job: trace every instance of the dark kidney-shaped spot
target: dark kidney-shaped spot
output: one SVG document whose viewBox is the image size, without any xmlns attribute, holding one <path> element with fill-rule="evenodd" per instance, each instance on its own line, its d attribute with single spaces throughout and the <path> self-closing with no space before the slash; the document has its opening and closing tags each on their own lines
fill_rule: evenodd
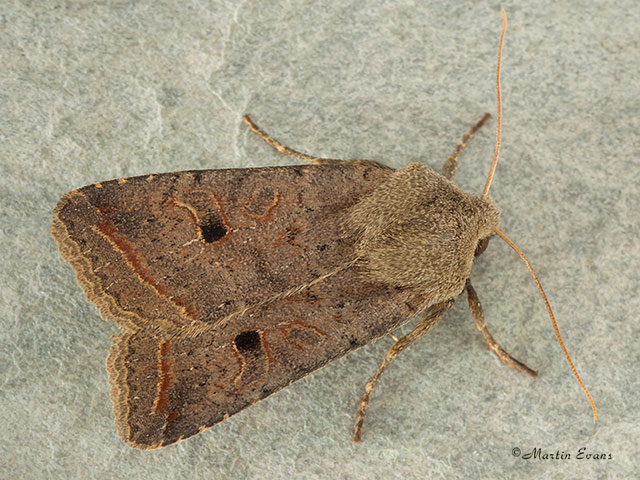
<svg viewBox="0 0 640 480">
<path fill-rule="evenodd" d="M 218 217 L 214 217 L 203 223 L 200 226 L 203 240 L 208 243 L 214 242 L 223 238 L 227 233 L 227 231 L 220 218 Z"/>
<path fill-rule="evenodd" d="M 250 351 L 255 350 L 261 347 L 260 342 L 260 334 L 256 331 L 250 330 L 252 331 L 246 331 L 239 334 L 235 338 L 235 344 L 239 352 L 243 354 Z"/>
</svg>

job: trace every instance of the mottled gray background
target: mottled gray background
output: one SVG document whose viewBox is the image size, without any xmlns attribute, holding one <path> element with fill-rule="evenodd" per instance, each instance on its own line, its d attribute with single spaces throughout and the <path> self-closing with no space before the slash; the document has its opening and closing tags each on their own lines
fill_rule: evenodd
<svg viewBox="0 0 640 480">
<path fill-rule="evenodd" d="M 581 2 L 369 1 L 123 1 L 3 1 L 0 13 L 0 319 L 0 477 L 5 478 L 496 478 L 632 478 L 638 471 L 639 314 L 640 102 L 639 8 L 636 0 Z M 355 410 L 365 382 L 391 343 L 389 337 L 342 359 L 203 434 L 160 451 L 134 451 L 118 438 L 113 422 L 105 364 L 115 326 L 102 320 L 83 294 L 49 234 L 52 207 L 65 191 L 100 180 L 174 170 L 292 164 L 248 133 L 239 116 L 248 111 L 266 129 L 289 146 L 317 155 L 340 158 L 363 157 L 398 166 L 417 160 L 438 168 L 467 128 L 486 111 L 495 112 L 494 69 L 501 22 L 500 6 L 506 7 L 510 18 L 503 63 L 504 111 L 503 151 L 491 193 L 503 210 L 503 228 L 529 256 L 546 287 L 568 347 L 600 409 L 597 423 L 563 356 L 537 291 L 524 266 L 507 246 L 494 240 L 472 273 L 494 335 L 506 349 L 542 373 L 535 381 L 503 365 L 489 353 L 462 299 L 431 334 L 402 354 L 383 378 L 372 399 L 363 445 L 350 442 Z M 458 180 L 464 189 L 481 192 L 493 153 L 493 123 L 464 152 Z M 568 460 L 524 460 L 511 455 L 514 448 L 573 454 Z M 611 453 L 612 460 L 575 459 L 579 447 L 590 453 Z"/>
</svg>

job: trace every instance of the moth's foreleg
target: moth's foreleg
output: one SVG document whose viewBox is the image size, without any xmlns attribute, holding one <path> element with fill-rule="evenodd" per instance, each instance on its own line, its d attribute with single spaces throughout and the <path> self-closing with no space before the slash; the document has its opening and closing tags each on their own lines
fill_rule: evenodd
<svg viewBox="0 0 640 480">
<path fill-rule="evenodd" d="M 454 149 L 452 153 L 445 162 L 442 169 L 442 175 L 446 178 L 453 181 L 458 168 L 458 160 L 460 155 L 468 143 L 478 131 L 481 128 L 492 118 L 491 114 L 485 113 L 481 120 L 466 133 L 463 136 L 461 141 Z"/>
<path fill-rule="evenodd" d="M 253 132 L 270 146 L 279 152 L 285 155 L 312 163 L 320 165 L 330 164 L 340 162 L 342 161 L 340 160 L 320 158 L 305 154 L 292 149 L 282 144 L 258 127 L 248 114 L 244 114 L 242 118 L 249 128 Z"/>
<path fill-rule="evenodd" d="M 371 393 L 383 372 L 397 355 L 409 345 L 424 335 L 446 314 L 453 302 L 452 300 L 435 306 L 430 309 L 430 313 L 424 319 L 419 322 L 413 330 L 406 335 L 396 341 L 387 353 L 384 359 L 366 385 L 364 393 L 361 400 L 355 423 L 353 441 L 358 442 L 362 441 L 362 432 L 363 424 Z"/>
<path fill-rule="evenodd" d="M 507 353 L 495 340 L 489 331 L 486 324 L 484 312 L 478 296 L 469 279 L 466 284 L 466 289 L 469 306 L 476 323 L 477 328 L 482 334 L 490 350 L 495 353 L 502 362 L 506 363 L 517 370 L 534 378 L 539 374 Z"/>
</svg>

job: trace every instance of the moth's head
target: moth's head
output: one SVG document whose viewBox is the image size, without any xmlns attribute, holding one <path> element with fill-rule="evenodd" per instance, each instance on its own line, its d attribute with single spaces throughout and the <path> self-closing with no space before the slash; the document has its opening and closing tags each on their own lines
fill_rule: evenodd
<svg viewBox="0 0 640 480">
<path fill-rule="evenodd" d="M 483 240 L 489 237 L 500 224 L 500 212 L 490 197 L 465 193 L 454 184 L 425 165 L 412 163 L 396 171 L 383 183 L 350 210 L 346 223 L 346 231 L 355 238 L 356 253 L 363 274 L 372 280 L 398 287 L 415 288 L 435 295 L 435 299 L 451 298 L 461 292 L 469 275 L 475 252 Z"/>
<path fill-rule="evenodd" d="M 506 13 L 502 8 L 503 25 L 498 52 L 498 66 L 496 70 L 497 113 L 496 144 L 493 161 L 482 195 L 476 196 L 462 192 L 453 183 L 421 164 L 410 164 L 391 175 L 390 179 L 356 204 L 349 212 L 346 223 L 346 233 L 354 236 L 356 253 L 364 274 L 375 280 L 396 286 L 421 289 L 422 293 L 430 293 L 431 304 L 450 299 L 462 291 L 469 275 L 473 259 L 486 248 L 489 235 L 494 233 L 504 240 L 521 258 L 532 275 L 542 297 L 554 327 L 556 335 L 574 374 L 582 387 L 591 404 L 595 422 L 597 415 L 595 403 L 581 379 L 566 349 L 550 305 L 534 269 L 521 251 L 499 228 L 500 213 L 488 194 L 498 161 L 501 139 L 501 114 L 500 73 L 502 49 L 507 22 Z"/>
</svg>

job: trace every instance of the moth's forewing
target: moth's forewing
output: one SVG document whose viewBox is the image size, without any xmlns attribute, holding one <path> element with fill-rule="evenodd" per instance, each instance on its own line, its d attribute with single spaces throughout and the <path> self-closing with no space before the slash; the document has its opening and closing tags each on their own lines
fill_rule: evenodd
<svg viewBox="0 0 640 480">
<path fill-rule="evenodd" d="M 126 330 L 114 340 L 108 364 L 118 431 L 129 444 L 142 448 L 161 447 L 192 435 L 263 398 L 347 352 L 369 342 L 404 323 L 429 302 L 421 295 L 366 281 L 353 265 L 353 243 L 343 236 L 341 226 L 345 211 L 384 180 L 392 171 L 372 164 L 347 164 L 179 172 L 116 180 L 81 188 L 65 195 L 56 207 L 52 231 L 66 260 L 73 266 L 88 298 L 97 304 L 103 317 L 114 320 Z"/>
</svg>

